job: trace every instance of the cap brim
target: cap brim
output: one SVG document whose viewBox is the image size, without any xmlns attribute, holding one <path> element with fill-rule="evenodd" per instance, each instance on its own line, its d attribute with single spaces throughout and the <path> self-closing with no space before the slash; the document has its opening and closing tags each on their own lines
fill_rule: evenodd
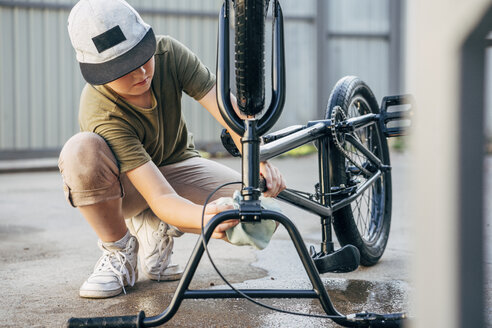
<svg viewBox="0 0 492 328">
<path fill-rule="evenodd" d="M 135 47 L 118 57 L 106 62 L 97 64 L 83 63 L 79 63 L 82 74 L 84 78 L 89 84 L 100 85 L 108 83 L 117 79 L 131 72 L 144 64 L 155 54 L 156 46 L 156 38 L 151 27 L 144 37 Z"/>
</svg>

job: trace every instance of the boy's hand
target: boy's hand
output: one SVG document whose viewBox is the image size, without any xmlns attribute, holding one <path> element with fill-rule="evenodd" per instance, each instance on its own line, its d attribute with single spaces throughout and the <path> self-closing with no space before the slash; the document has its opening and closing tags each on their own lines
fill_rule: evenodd
<svg viewBox="0 0 492 328">
<path fill-rule="evenodd" d="M 266 186 L 267 190 L 262 194 L 266 197 L 275 197 L 282 191 L 286 188 L 286 184 L 285 180 L 279 170 L 274 166 L 265 160 L 264 162 L 260 162 L 260 174 L 266 181 Z"/>
<path fill-rule="evenodd" d="M 232 210 L 235 208 L 231 205 L 223 204 L 218 205 L 216 201 L 214 201 L 206 205 L 204 221 L 205 226 L 215 215 L 221 212 L 228 210 Z M 235 226 L 239 223 L 239 219 L 230 219 L 232 220 L 227 220 L 219 224 L 215 229 L 212 235 L 212 238 L 221 239 L 227 240 L 225 231 Z"/>
</svg>

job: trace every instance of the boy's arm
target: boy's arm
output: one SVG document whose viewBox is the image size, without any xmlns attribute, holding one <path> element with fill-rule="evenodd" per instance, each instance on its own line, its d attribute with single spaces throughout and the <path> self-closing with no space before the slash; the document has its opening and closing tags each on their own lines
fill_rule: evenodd
<svg viewBox="0 0 492 328">
<path fill-rule="evenodd" d="M 241 136 L 240 136 L 235 132 L 231 130 L 223 119 L 217 104 L 216 85 L 202 98 L 198 101 L 223 127 L 227 129 L 239 151 L 242 152 Z M 236 113 L 242 120 L 248 118 L 243 114 L 239 110 L 235 96 L 231 94 L 231 102 Z"/>
<path fill-rule="evenodd" d="M 267 189 L 264 194 L 266 197 L 274 197 L 287 187 L 284 179 L 279 170 L 268 162 L 265 161 L 260 163 L 260 174 L 265 178 Z M 216 86 L 214 86 L 203 98 L 199 100 L 199 103 L 208 110 L 211 114 L 222 126 L 228 130 L 237 148 L 242 152 L 241 136 L 230 130 L 223 118 L 218 107 L 216 97 Z M 246 118 L 245 114 L 240 113 L 235 96 L 231 94 L 231 102 L 235 111 L 242 120 Z"/>
<path fill-rule="evenodd" d="M 150 161 L 145 164 L 126 173 L 130 181 L 144 198 L 152 210 L 159 218 L 167 223 L 175 226 L 185 232 L 199 233 L 201 226 L 201 219 L 203 207 L 192 202 L 178 195 L 153 162 Z M 226 230 L 236 225 L 239 220 L 228 220 L 218 225 L 212 236 L 214 238 L 224 238 Z M 215 215 L 220 212 L 231 208 L 218 208 L 214 203 L 207 205 L 204 220 L 204 225 Z"/>
</svg>

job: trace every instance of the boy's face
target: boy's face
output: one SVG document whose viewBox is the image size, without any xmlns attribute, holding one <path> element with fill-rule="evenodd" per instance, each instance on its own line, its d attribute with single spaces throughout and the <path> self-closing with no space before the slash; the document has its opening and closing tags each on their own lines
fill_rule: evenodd
<svg viewBox="0 0 492 328">
<path fill-rule="evenodd" d="M 129 96 L 132 97 L 139 96 L 145 94 L 149 90 L 154 73 L 154 56 L 148 62 L 131 72 L 111 82 L 107 83 L 107 87 L 108 86 L 117 93 L 124 98 Z"/>
</svg>

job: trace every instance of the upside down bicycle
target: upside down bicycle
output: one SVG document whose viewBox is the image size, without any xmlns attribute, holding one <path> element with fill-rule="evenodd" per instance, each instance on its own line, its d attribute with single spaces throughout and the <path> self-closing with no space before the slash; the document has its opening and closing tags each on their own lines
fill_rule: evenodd
<svg viewBox="0 0 492 328">
<path fill-rule="evenodd" d="M 221 113 L 229 128 L 242 136 L 242 199 L 239 209 L 219 213 L 204 228 L 169 306 L 159 315 L 146 318 L 143 311 L 134 316 L 91 318 L 70 318 L 67 327 L 151 327 L 163 324 L 172 318 L 185 298 L 211 298 L 317 298 L 326 314 L 313 316 L 327 318 L 347 327 L 401 327 L 405 317 L 404 313 L 385 314 L 363 313 L 344 315 L 335 310 L 318 274 L 328 272 L 347 272 L 355 270 L 360 264 L 368 266 L 375 265 L 384 253 L 390 229 L 392 197 L 391 170 L 387 138 L 404 135 L 406 128 L 394 123 L 407 119 L 406 114 L 411 111 L 412 98 L 406 95 L 384 97 L 380 108 L 371 90 L 363 81 L 354 76 L 343 77 L 334 87 L 329 99 L 324 119 L 293 126 L 265 135 L 279 118 L 285 101 L 285 79 L 283 17 L 279 1 L 273 0 L 272 100 L 264 114 L 258 117 L 265 107 L 264 74 L 264 29 L 269 0 L 234 0 L 235 24 L 235 67 L 238 108 L 251 119 L 242 120 L 234 110 L 230 100 L 229 35 L 230 2 L 225 0 L 220 12 L 217 63 L 217 100 Z M 244 222 L 271 219 L 277 221 L 287 229 L 313 286 L 311 290 L 248 289 L 238 290 L 225 281 L 232 289 L 194 290 L 188 289 L 199 262 L 215 227 L 223 221 L 238 217 Z M 284 214 L 262 209 L 259 197 L 262 190 L 259 172 L 259 163 L 311 142 L 317 146 L 319 169 L 319 181 L 310 192 L 285 189 L 277 198 L 321 217 L 321 246 L 318 252 L 313 247 L 308 251 L 296 226 Z M 221 136 L 225 148 L 234 156 L 241 156 L 226 130 Z M 335 250 L 331 231 L 332 227 L 342 248 Z"/>
</svg>

